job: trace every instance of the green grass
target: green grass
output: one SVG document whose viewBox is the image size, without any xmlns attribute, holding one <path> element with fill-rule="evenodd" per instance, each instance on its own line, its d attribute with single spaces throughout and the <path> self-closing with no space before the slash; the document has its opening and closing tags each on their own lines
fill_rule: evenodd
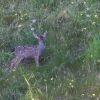
<svg viewBox="0 0 100 100">
<path fill-rule="evenodd" d="M 99 100 L 100 98 L 100 1 L 98 0 L 58 0 L 1 0 L 0 3 L 0 100 Z M 32 35 L 30 28 L 31 20 L 35 18 L 37 21 L 35 27 L 38 32 L 43 33 L 46 29 L 48 32 L 48 36 L 45 42 L 47 47 L 46 51 L 40 63 L 40 67 L 37 68 L 33 60 L 28 59 L 20 63 L 16 70 L 9 73 L 9 72 L 5 71 L 14 55 L 12 54 L 11 49 L 19 45 L 32 44 L 36 44 L 37 42 Z"/>
</svg>

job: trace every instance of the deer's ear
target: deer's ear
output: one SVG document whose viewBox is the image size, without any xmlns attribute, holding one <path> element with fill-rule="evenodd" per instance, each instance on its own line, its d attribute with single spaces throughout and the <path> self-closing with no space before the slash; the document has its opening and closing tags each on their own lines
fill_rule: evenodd
<svg viewBox="0 0 100 100">
<path fill-rule="evenodd" d="M 35 38 L 38 39 L 39 39 L 38 34 L 37 36 L 34 32 L 32 33 Z"/>
<path fill-rule="evenodd" d="M 48 33 L 46 30 L 43 35 L 44 38 L 46 38 Z"/>
</svg>

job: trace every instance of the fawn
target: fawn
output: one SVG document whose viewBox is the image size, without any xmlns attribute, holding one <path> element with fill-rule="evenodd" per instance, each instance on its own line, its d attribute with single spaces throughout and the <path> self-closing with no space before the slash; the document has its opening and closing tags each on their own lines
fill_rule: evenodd
<svg viewBox="0 0 100 100">
<path fill-rule="evenodd" d="M 43 35 L 37 35 L 34 30 L 34 28 L 30 30 L 34 31 L 33 32 L 33 36 L 38 40 L 38 44 L 36 45 L 30 45 L 18 46 L 16 47 L 14 52 L 15 56 L 16 57 L 12 59 L 11 62 L 10 67 L 11 69 L 17 67 L 15 66 L 19 66 L 18 65 L 21 61 L 22 60 L 25 58 L 34 58 L 36 65 L 37 66 L 39 66 L 39 60 L 40 56 L 44 53 L 45 49 L 45 46 L 44 41 L 47 36 L 47 33 L 49 32 L 45 31 Z"/>
</svg>

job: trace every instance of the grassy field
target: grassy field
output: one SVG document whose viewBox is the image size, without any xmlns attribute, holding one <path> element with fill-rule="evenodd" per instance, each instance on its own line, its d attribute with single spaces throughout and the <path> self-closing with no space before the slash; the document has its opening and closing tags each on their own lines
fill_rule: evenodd
<svg viewBox="0 0 100 100">
<path fill-rule="evenodd" d="M 0 0 L 0 100 L 100 100 L 100 1 L 98 0 Z M 48 36 L 45 42 L 47 48 L 45 53 L 43 57 L 40 62 L 40 66 L 36 67 L 34 60 L 30 59 L 26 59 L 20 63 L 16 70 L 9 72 L 5 69 L 9 67 L 9 63 L 14 56 L 11 51 L 11 49 L 19 45 L 32 44 L 37 44 L 36 39 L 32 35 L 30 27 L 31 22 L 35 18 L 37 22 L 34 26 L 37 31 L 41 34 L 46 30 L 48 31 Z"/>
</svg>

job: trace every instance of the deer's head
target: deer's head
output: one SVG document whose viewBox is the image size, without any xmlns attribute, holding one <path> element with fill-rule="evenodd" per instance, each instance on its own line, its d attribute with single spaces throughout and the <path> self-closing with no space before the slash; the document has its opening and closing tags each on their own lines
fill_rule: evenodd
<svg viewBox="0 0 100 100">
<path fill-rule="evenodd" d="M 34 33 L 32 33 L 35 38 L 39 41 L 44 41 L 46 39 L 48 32 L 46 31 L 42 34 L 44 35 L 39 35 L 35 33 L 34 30 L 35 29 L 31 29 L 33 32 Z"/>
</svg>

